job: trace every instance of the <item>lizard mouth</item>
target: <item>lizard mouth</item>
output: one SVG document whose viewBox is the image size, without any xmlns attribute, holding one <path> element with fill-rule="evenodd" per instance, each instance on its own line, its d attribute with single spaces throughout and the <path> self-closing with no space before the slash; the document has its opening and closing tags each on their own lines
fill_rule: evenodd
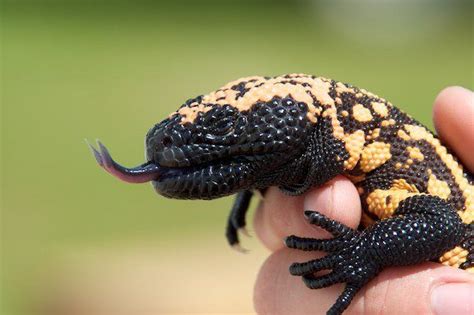
<svg viewBox="0 0 474 315">
<path fill-rule="evenodd" d="M 182 199 L 213 199 L 232 194 L 243 189 L 247 189 L 253 185 L 255 181 L 255 177 L 258 172 L 260 162 L 268 158 L 268 155 L 235 155 L 221 157 L 201 163 L 189 166 L 179 167 L 162 167 L 162 171 L 158 179 L 152 181 L 153 186 L 158 193 L 166 197 Z"/>
<path fill-rule="evenodd" d="M 129 183 L 140 183 L 151 182 L 158 193 L 166 197 L 184 199 L 212 199 L 231 194 L 240 189 L 249 183 L 248 178 L 253 162 L 264 159 L 264 155 L 249 155 L 223 156 L 198 164 L 187 166 L 163 166 L 150 161 L 133 168 L 128 168 L 121 165 L 114 161 L 106 147 L 99 141 L 97 141 L 98 149 L 89 144 L 94 156 L 101 167 L 116 178 Z"/>
<path fill-rule="evenodd" d="M 250 162 L 233 160 L 228 163 L 221 162 L 216 164 L 210 163 L 188 167 L 172 168 L 166 168 L 162 174 L 158 179 L 152 181 L 153 186 L 158 193 L 166 197 L 182 199 L 212 199 L 227 195 L 232 194 L 246 183 L 244 179 Z"/>
</svg>

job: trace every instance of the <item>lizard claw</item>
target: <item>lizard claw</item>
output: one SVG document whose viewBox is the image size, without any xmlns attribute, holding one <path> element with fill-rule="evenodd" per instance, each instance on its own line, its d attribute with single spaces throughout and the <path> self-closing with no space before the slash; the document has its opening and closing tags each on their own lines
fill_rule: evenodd
<svg viewBox="0 0 474 315">
<path fill-rule="evenodd" d="M 251 233 L 249 231 L 246 227 L 240 227 L 239 229 L 238 227 L 238 232 L 246 236 L 247 237 L 252 237 Z"/>
<path fill-rule="evenodd" d="M 247 253 L 250 251 L 247 249 L 242 247 L 239 243 L 236 243 L 232 245 L 232 248 L 238 252 L 243 253 Z"/>
<path fill-rule="evenodd" d="M 340 314 L 348 305 L 361 287 L 378 273 L 378 267 L 371 264 L 366 261 L 371 259 L 365 252 L 365 247 L 360 244 L 360 232 L 354 230 L 315 211 L 305 211 L 305 215 L 309 222 L 322 228 L 334 235 L 333 239 L 321 239 L 303 238 L 295 236 L 290 236 L 285 239 L 285 244 L 290 248 L 298 249 L 308 251 L 327 251 L 329 254 L 321 258 L 301 263 L 293 263 L 289 269 L 290 273 L 295 276 L 301 276 L 305 285 L 309 288 L 316 289 L 327 287 L 339 283 L 346 283 L 346 288 L 327 314 Z M 323 275 L 314 274 L 324 270 L 332 270 L 328 273 Z"/>
</svg>

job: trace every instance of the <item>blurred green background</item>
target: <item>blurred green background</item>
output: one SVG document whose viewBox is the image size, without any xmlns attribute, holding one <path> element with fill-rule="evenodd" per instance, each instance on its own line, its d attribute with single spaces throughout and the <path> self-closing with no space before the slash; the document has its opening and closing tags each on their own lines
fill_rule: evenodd
<svg viewBox="0 0 474 315">
<path fill-rule="evenodd" d="M 243 243 L 253 251 L 243 257 L 227 248 L 223 236 L 224 226 L 231 198 L 208 202 L 168 200 L 155 194 L 150 186 L 124 184 L 107 175 L 96 164 L 83 140 L 99 138 L 107 144 L 118 161 L 126 165 L 143 163 L 143 138 L 149 127 L 166 116 L 188 98 L 205 93 L 241 76 L 279 74 L 297 72 L 321 75 L 360 86 L 388 99 L 431 127 L 431 107 L 436 94 L 445 86 L 458 84 L 473 89 L 473 10 L 471 1 L 421 1 L 242 1 L 170 1 L 166 2 L 66 1 L 2 2 L 2 79 L 1 92 L 2 114 L 1 186 L 2 314 L 93 314 L 80 308 L 86 303 L 91 308 L 115 304 L 123 314 L 142 314 L 136 310 L 146 304 L 151 313 L 210 312 L 252 312 L 252 282 L 267 252 L 254 240 Z M 145 303 L 138 298 L 128 304 L 134 295 L 150 297 Z"/>
</svg>

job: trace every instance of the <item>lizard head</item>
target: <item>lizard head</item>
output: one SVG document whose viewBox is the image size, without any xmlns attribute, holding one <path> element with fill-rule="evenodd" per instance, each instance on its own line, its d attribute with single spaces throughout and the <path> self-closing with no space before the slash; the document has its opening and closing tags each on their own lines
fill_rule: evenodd
<svg viewBox="0 0 474 315">
<path fill-rule="evenodd" d="M 306 103 L 297 101 L 289 95 L 259 98 L 253 97 L 244 102 L 237 103 L 235 90 L 231 88 L 221 93 L 222 89 L 205 96 L 200 96 L 189 100 L 167 118 L 151 128 L 146 135 L 146 163 L 136 168 L 128 169 L 115 163 L 106 170 L 123 180 L 131 182 L 151 181 L 157 193 L 168 197 L 186 199 L 211 199 L 231 194 L 244 189 L 264 188 L 297 177 L 298 160 L 306 151 L 307 139 L 313 133 L 314 125 L 308 118 L 308 107 Z M 95 151 L 99 161 L 108 159 L 113 161 L 107 153 Z M 139 174 L 134 177 L 128 176 L 132 173 Z M 257 87 L 254 92 L 259 96 Z"/>
</svg>

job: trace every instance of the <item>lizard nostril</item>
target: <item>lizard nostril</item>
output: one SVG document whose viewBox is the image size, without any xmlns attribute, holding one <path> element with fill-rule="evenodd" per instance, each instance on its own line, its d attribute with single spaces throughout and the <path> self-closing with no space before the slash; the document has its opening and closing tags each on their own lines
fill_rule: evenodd
<svg viewBox="0 0 474 315">
<path fill-rule="evenodd" d="M 171 146 L 172 142 L 172 140 L 170 136 L 164 136 L 162 140 L 162 145 L 166 147 L 167 147 Z"/>
</svg>

